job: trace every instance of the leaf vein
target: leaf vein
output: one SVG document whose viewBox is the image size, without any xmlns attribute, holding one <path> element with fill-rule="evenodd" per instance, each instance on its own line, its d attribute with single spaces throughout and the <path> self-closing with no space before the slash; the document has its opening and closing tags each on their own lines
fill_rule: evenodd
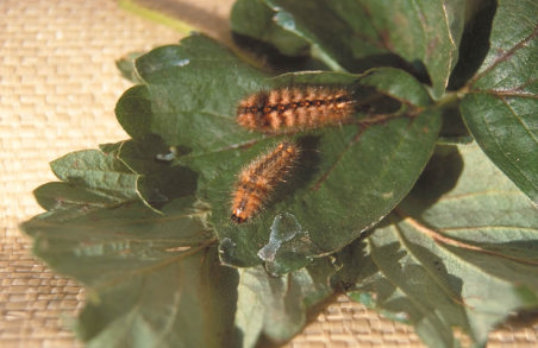
<svg viewBox="0 0 538 348">
<path fill-rule="evenodd" d="M 435 242 L 477 252 L 513 261 L 520 263 L 532 265 L 538 265 L 538 261 L 536 262 L 511 256 L 488 250 L 461 240 L 454 239 L 424 225 L 419 222 L 398 209 L 394 211 L 403 218 L 405 223 L 407 223 L 418 231 L 432 238 Z"/>
<path fill-rule="evenodd" d="M 503 96 L 498 99 L 500 99 L 510 112 L 513 116 L 519 123 L 522 127 L 534 141 L 536 143 L 538 143 L 538 139 L 529 128 L 528 126 L 515 111 L 512 107 L 506 100 Z M 536 97 L 537 97 L 538 100 L 538 94 Z"/>
<path fill-rule="evenodd" d="M 449 288 L 435 276 L 435 274 L 430 271 L 429 267 L 423 267 L 429 276 L 446 294 L 451 300 L 453 302 L 459 305 L 465 305 L 464 301 L 463 301 L 459 295 Z M 400 242 L 409 252 L 410 255 L 415 259 L 418 264 L 422 265 L 424 264 L 420 258 L 414 253 L 412 248 L 410 248 L 408 239 L 403 235 L 403 231 L 397 224 L 395 228 L 396 229 Z"/>
<path fill-rule="evenodd" d="M 492 63 L 481 72 L 477 74 L 470 80 L 468 84 L 472 85 L 481 78 L 492 70 L 499 64 L 508 59 L 519 49 L 525 47 L 527 43 L 537 36 L 538 36 L 538 23 L 532 32 L 526 37 L 513 46 L 512 48 L 496 58 Z"/>
</svg>

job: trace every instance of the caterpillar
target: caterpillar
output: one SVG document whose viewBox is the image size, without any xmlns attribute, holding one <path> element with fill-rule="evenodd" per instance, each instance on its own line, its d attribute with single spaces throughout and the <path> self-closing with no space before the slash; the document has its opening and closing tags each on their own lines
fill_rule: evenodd
<svg viewBox="0 0 538 348">
<path fill-rule="evenodd" d="M 232 196 L 232 205 L 231 220 L 236 223 L 242 223 L 252 218 L 268 200 L 276 185 L 280 182 L 284 181 L 289 172 L 299 157 L 300 151 L 297 145 L 292 142 L 284 141 L 269 152 L 256 158 L 239 173 L 235 190 Z"/>
<path fill-rule="evenodd" d="M 300 86 L 280 88 L 268 91 L 262 91 L 248 96 L 238 103 L 236 120 L 239 125 L 251 130 L 265 132 L 277 132 L 287 130 L 299 130 L 317 128 L 329 125 L 339 124 L 349 119 L 353 113 L 355 101 L 351 92 L 343 88 L 324 86 Z"/>
</svg>

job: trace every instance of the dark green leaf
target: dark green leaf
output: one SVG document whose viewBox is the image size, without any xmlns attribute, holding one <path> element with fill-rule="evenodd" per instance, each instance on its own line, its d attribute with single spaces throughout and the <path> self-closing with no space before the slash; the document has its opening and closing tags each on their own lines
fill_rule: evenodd
<svg viewBox="0 0 538 348">
<path fill-rule="evenodd" d="M 490 47 L 489 39 L 494 15 L 497 7 L 497 0 L 470 0 L 465 2 L 466 9 L 465 13 L 466 21 L 465 27 L 460 44 L 458 61 L 451 74 L 448 89 L 453 90 L 458 90 L 474 75 L 482 63 Z"/>
<path fill-rule="evenodd" d="M 133 138 L 139 138 L 151 133 L 151 119 L 149 115 L 151 114 L 151 103 L 148 89 L 145 86 L 139 85 L 126 90 L 116 105 L 115 111 L 118 121 L 126 132 Z"/>
<path fill-rule="evenodd" d="M 237 58 L 229 51 L 209 38 L 199 35 L 187 38 L 181 41 L 181 45 L 171 45 L 158 48 L 139 58 L 136 64 L 138 73 L 147 84 L 146 87 L 134 87 L 146 91 L 142 98 L 133 100 L 135 104 L 139 101 L 143 103 L 146 97 L 150 99 L 150 109 L 143 114 L 133 109 L 133 114 L 122 114 L 123 124 L 136 124 L 140 119 L 146 125 L 145 132 L 159 134 L 168 145 L 184 145 L 195 153 L 215 149 L 252 138 L 248 133 L 241 130 L 234 122 L 236 103 L 248 93 L 266 87 L 260 85 L 263 75 Z M 131 110 L 131 101 L 124 100 L 132 95 L 127 93 L 120 100 L 119 105 L 125 105 L 125 110 Z M 130 134 L 138 138 L 140 134 Z"/>
<path fill-rule="evenodd" d="M 231 15 L 231 27 L 234 32 L 256 38 L 264 42 L 270 42 L 280 50 L 285 55 L 295 56 L 306 55 L 309 51 L 309 42 L 279 26 L 275 25 L 273 19 L 274 11 L 261 0 L 240 0 L 235 2 Z"/>
<path fill-rule="evenodd" d="M 137 189 L 142 199 L 146 202 L 153 208 L 158 208 L 170 201 L 176 198 L 194 194 L 196 190 L 196 173 L 189 169 L 181 166 L 171 166 L 170 164 L 174 158 L 174 154 L 171 150 L 158 136 L 152 135 L 147 135 L 143 137 L 123 142 L 118 150 L 117 156 L 122 161 L 134 172 L 139 174 L 137 181 Z"/>
<path fill-rule="evenodd" d="M 462 119 L 458 103 L 457 107 L 456 105 L 447 106 L 443 109 L 442 118 L 442 126 L 437 144 L 448 145 L 467 144 L 471 143 L 473 139 L 469 133 Z"/>
<path fill-rule="evenodd" d="M 478 72 L 468 84 L 469 92 L 462 101 L 461 108 L 463 117 L 470 131 L 483 150 L 505 174 L 515 182 L 517 186 L 538 204 L 538 119 L 536 115 L 538 107 L 538 21 L 535 15 L 538 11 L 538 2 L 528 1 L 499 1 L 491 33 L 491 48 Z"/>
<path fill-rule="evenodd" d="M 431 1 L 418 3 L 404 2 L 382 2 L 370 0 L 356 1 L 350 0 L 331 2 L 318 0 L 305 2 L 282 0 L 249 1 L 243 0 L 237 3 L 232 13 L 232 28 L 241 34 L 250 36 L 269 42 L 277 47 L 282 53 L 293 54 L 304 52 L 304 42 L 309 43 L 311 56 L 322 61 L 333 70 L 363 71 L 369 67 L 387 65 L 404 67 L 422 76 L 422 62 L 426 67 L 433 85 L 433 96 L 440 97 L 448 83 L 448 79 L 457 59 L 457 48 L 463 31 L 465 7 L 462 0 L 446 1 Z M 283 30 L 289 33 L 285 37 L 279 33 Z M 290 34 L 295 34 L 296 40 L 290 40 Z M 395 55 L 402 57 L 407 63 L 402 62 Z"/>
<path fill-rule="evenodd" d="M 480 344 L 485 343 L 488 332 L 515 310 L 523 308 L 538 308 L 538 210 L 528 198 L 524 195 L 485 158 L 477 146 L 461 146 L 459 151 L 445 151 L 435 155 L 412 192 L 366 241 L 366 255 L 361 259 L 357 285 L 359 291 L 351 292 L 351 297 L 359 301 L 374 300 L 377 307 L 392 313 L 393 317 L 412 323 L 427 345 L 452 347 L 454 343 L 453 328 L 458 327 Z M 365 296 L 364 291 L 376 293 L 372 296 Z"/>
</svg>

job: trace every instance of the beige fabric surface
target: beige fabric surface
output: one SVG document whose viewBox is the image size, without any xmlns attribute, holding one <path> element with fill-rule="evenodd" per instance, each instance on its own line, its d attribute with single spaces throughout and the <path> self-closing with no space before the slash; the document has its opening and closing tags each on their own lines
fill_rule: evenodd
<svg viewBox="0 0 538 348">
<path fill-rule="evenodd" d="M 157 45 L 176 42 L 180 37 L 175 31 L 123 11 L 112 0 L 1 0 L 0 5 L 0 311 L 0 347 L 69 347 L 78 346 L 69 328 L 70 320 L 83 305 L 83 292 L 76 282 L 51 272 L 45 265 L 30 255 L 30 240 L 20 233 L 17 226 L 21 222 L 42 211 L 33 198 L 31 191 L 38 186 L 54 179 L 48 165 L 50 161 L 68 152 L 86 148 L 95 148 L 99 143 L 114 142 L 127 137 L 115 119 L 113 111 L 117 99 L 131 84 L 121 78 L 113 62 L 127 52 L 146 50 Z M 338 303 L 329 306 L 304 332 L 289 344 L 294 347 L 415 346 L 420 342 L 411 328 L 385 320 L 360 305 L 339 298 Z M 538 346 L 538 325 L 527 324 L 524 328 L 514 329 L 508 325 L 490 336 L 491 346 Z M 186 7 L 206 14 L 214 12 L 225 13 L 232 1 L 202 1 L 201 7 Z"/>
</svg>

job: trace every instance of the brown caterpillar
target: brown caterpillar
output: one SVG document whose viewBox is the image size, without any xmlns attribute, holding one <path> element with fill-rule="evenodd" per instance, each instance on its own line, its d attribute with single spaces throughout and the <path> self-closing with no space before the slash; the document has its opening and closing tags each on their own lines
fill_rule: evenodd
<svg viewBox="0 0 538 348">
<path fill-rule="evenodd" d="M 242 223 L 248 220 L 255 215 L 269 198 L 275 187 L 275 185 L 284 180 L 296 161 L 300 153 L 298 146 L 294 143 L 285 141 L 281 143 L 274 149 L 268 153 L 257 158 L 253 161 L 239 173 L 236 188 L 233 194 L 231 220 L 237 223 Z"/>
<path fill-rule="evenodd" d="M 237 123 L 242 126 L 251 130 L 266 132 L 276 132 L 290 129 L 295 130 L 317 128 L 329 125 L 339 124 L 349 119 L 353 113 L 355 101 L 350 91 L 343 88 L 339 88 L 323 86 L 305 86 L 274 89 L 270 91 L 262 91 L 248 96 L 239 103 L 237 110 Z"/>
</svg>

